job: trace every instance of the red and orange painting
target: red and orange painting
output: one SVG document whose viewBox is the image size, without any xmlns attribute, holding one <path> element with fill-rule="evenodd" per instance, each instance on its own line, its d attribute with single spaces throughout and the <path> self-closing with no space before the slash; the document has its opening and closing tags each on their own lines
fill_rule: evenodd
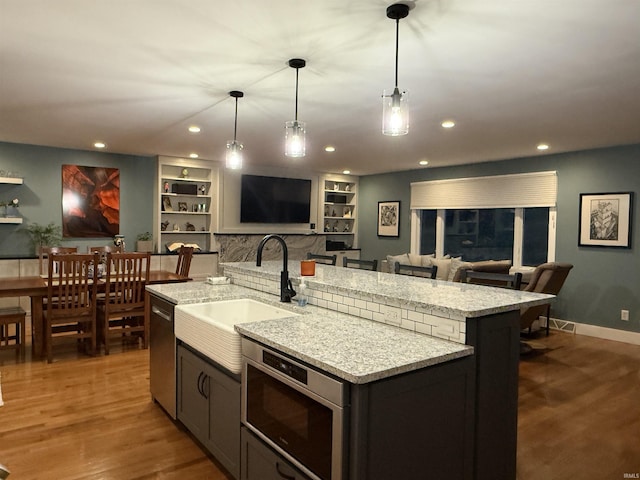
<svg viewBox="0 0 640 480">
<path fill-rule="evenodd" d="M 62 176 L 63 237 L 112 237 L 119 233 L 120 179 L 118 168 L 93 167 L 70 165 L 62 165 Z"/>
</svg>

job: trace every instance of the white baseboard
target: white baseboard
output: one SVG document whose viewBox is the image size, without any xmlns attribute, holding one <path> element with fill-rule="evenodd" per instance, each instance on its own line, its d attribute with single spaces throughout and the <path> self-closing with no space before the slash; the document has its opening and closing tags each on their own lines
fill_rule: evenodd
<svg viewBox="0 0 640 480">
<path fill-rule="evenodd" d="M 617 341 L 630 344 L 640 345 L 640 333 L 599 326 L 584 324 L 558 319 L 551 318 L 550 321 L 550 329 L 562 331 L 609 340 Z M 542 325 L 545 322 L 540 319 Z"/>
<path fill-rule="evenodd" d="M 605 339 L 612 340 L 635 345 L 640 345 L 640 333 L 621 330 L 604 327 L 585 324 L 576 324 L 576 334 L 590 336 Z"/>
</svg>

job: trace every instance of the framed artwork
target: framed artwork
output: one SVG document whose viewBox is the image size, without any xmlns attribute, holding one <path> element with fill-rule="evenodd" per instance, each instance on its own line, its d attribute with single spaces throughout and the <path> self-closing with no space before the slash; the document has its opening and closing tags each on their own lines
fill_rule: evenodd
<svg viewBox="0 0 640 480">
<path fill-rule="evenodd" d="M 178 210 L 181 212 L 186 212 L 188 211 L 188 207 L 187 202 L 178 202 Z"/>
<path fill-rule="evenodd" d="M 631 227 L 633 196 L 633 192 L 619 192 L 617 193 L 600 193 L 580 194 L 579 246 L 590 246 L 631 248 Z"/>
<path fill-rule="evenodd" d="M 115 237 L 119 232 L 120 182 L 119 169 L 115 168 L 97 167 L 70 165 L 62 165 L 62 215 L 63 238 Z"/>
<path fill-rule="evenodd" d="M 385 202 L 378 202 L 378 217 L 377 234 L 378 236 L 399 237 L 399 225 L 400 205 L 400 201 L 387 201 Z"/>
<path fill-rule="evenodd" d="M 162 199 L 162 210 L 165 211 L 173 211 L 173 208 L 170 197 L 167 196 L 163 196 Z"/>
</svg>

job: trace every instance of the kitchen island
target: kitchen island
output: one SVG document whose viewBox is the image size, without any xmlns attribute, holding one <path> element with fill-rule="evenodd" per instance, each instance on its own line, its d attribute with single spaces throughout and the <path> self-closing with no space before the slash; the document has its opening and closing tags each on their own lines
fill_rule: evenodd
<svg viewBox="0 0 640 480">
<path fill-rule="evenodd" d="M 411 421 L 426 428 L 432 423 L 411 418 L 410 412 L 401 412 L 408 421 L 401 422 L 401 416 L 384 428 L 409 428 L 404 440 L 410 440 L 411 448 L 405 443 L 394 444 L 393 438 L 377 444 L 377 451 L 404 444 L 404 471 L 417 478 L 427 465 L 405 465 L 409 458 L 444 458 L 437 448 L 455 440 L 459 446 L 460 478 L 495 479 L 515 479 L 515 462 L 517 411 L 518 324 L 520 307 L 549 301 L 549 296 L 407 277 L 375 272 L 367 272 L 316 265 L 316 277 L 307 278 L 310 305 L 304 308 L 283 304 L 279 305 L 305 314 L 293 318 L 244 324 L 236 328 L 241 334 L 352 384 L 352 415 L 361 415 L 368 403 L 369 387 L 394 380 L 394 392 L 409 378 L 431 385 L 430 392 L 441 388 L 445 395 L 431 401 L 444 405 L 439 418 L 461 432 L 457 438 L 446 430 L 439 441 L 436 433 L 415 432 Z M 233 285 L 184 284 L 149 287 L 151 292 L 177 304 L 250 297 L 277 303 L 281 262 L 264 262 L 262 267 L 247 263 L 224 264 L 225 274 L 233 278 Z M 364 478 L 360 472 L 368 472 L 369 478 L 383 478 L 383 465 L 367 453 L 375 443 L 365 444 L 356 442 L 351 445 L 351 478 Z M 289 269 L 296 285 L 299 262 L 290 262 Z M 446 407 L 454 408 L 465 418 L 447 418 Z M 434 378 L 410 377 L 411 372 L 434 373 Z M 455 380 L 448 388 L 445 380 Z M 242 445 L 246 446 L 255 442 L 250 439 Z M 433 470 L 433 478 L 440 478 Z"/>
</svg>

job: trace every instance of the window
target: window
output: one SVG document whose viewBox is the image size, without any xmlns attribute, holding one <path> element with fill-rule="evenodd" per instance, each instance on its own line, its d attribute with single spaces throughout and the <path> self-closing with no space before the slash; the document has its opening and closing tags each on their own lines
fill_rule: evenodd
<svg viewBox="0 0 640 480">
<path fill-rule="evenodd" d="M 419 210 L 421 230 L 420 228 L 420 253 L 426 253 L 428 254 L 436 252 L 436 228 L 437 210 Z"/>
<path fill-rule="evenodd" d="M 548 253 L 549 249 L 549 228 L 550 221 L 549 208 L 542 207 L 538 208 L 530 208 L 524 209 L 523 218 L 522 265 L 538 265 L 547 261 L 550 256 Z"/>
<path fill-rule="evenodd" d="M 420 242 L 416 253 L 430 254 L 435 252 L 437 256 L 448 254 L 454 257 L 461 257 L 466 261 L 497 260 L 510 259 L 515 266 L 534 266 L 553 259 L 554 255 L 553 243 L 548 242 L 555 232 L 554 221 L 555 209 L 547 207 L 534 207 L 536 208 L 464 209 L 416 210 L 417 224 L 417 236 Z M 439 222 L 445 226 L 441 235 L 438 228 Z"/>
<path fill-rule="evenodd" d="M 514 239 L 514 209 L 453 209 L 445 211 L 445 228 L 444 251 L 455 257 L 461 256 L 466 261 L 476 261 L 488 259 L 512 259 Z"/>
<path fill-rule="evenodd" d="M 411 184 L 412 234 L 411 251 L 415 253 L 460 256 L 466 261 L 511 259 L 514 266 L 533 266 L 555 259 L 555 224 L 557 189 L 557 176 L 555 171 L 417 182 Z"/>
</svg>

